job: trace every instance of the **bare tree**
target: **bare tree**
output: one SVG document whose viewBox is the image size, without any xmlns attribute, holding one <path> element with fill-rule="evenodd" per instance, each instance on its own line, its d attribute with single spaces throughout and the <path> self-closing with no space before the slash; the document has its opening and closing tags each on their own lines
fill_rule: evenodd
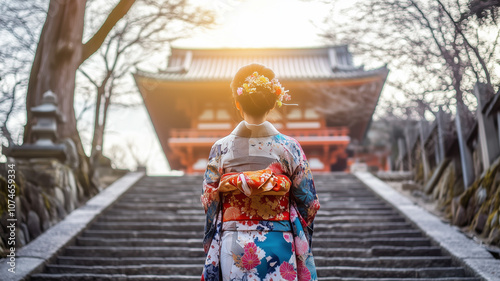
<svg viewBox="0 0 500 281">
<path fill-rule="evenodd" d="M 90 160 L 91 166 L 96 162 L 102 153 L 103 141 L 107 117 L 112 98 L 116 98 L 117 94 L 122 96 L 132 93 L 137 95 L 137 91 L 129 89 L 135 89 L 130 71 L 141 63 L 161 54 L 164 58 L 169 50 L 169 43 L 175 39 L 189 35 L 197 28 L 206 27 L 213 23 L 213 17 L 208 11 L 189 7 L 187 0 L 167 1 L 137 0 L 134 9 L 127 14 L 112 30 L 104 42 L 102 48 L 78 69 L 88 81 L 95 88 L 94 127 L 91 147 Z M 95 5 L 94 15 L 99 15 L 98 9 L 103 5 Z M 128 85 L 128 90 L 124 87 L 116 88 L 124 84 Z"/>
<path fill-rule="evenodd" d="M 120 145 L 116 144 L 113 144 L 107 152 L 108 155 L 112 162 L 112 166 L 115 168 L 128 168 L 129 161 L 126 161 L 126 152 L 124 148 Z"/>
<path fill-rule="evenodd" d="M 98 192 L 97 185 L 89 175 L 89 161 L 84 151 L 76 125 L 76 118 L 74 108 L 74 99 L 75 77 L 78 67 L 95 52 L 99 49 L 108 34 L 115 24 L 128 12 L 136 0 L 120 0 L 106 18 L 98 30 L 84 43 L 83 38 L 84 17 L 87 1 L 83 0 L 62 1 L 58 0 L 50 0 L 47 15 L 38 43 L 34 60 L 32 65 L 26 98 L 26 108 L 30 108 L 40 103 L 43 93 L 50 90 L 56 94 L 62 114 L 66 121 L 58 126 L 58 137 L 72 140 L 76 146 L 79 161 L 77 177 L 84 188 L 86 197 Z M 32 139 L 32 127 L 34 122 L 31 112 L 27 110 L 27 121 L 24 132 L 24 142 L 29 143 Z"/>
<path fill-rule="evenodd" d="M 87 196 L 97 192 L 97 184 L 92 179 L 92 172 L 89 159 L 86 155 L 77 128 L 74 104 L 75 79 L 77 69 L 93 54 L 100 49 L 109 34 L 120 20 L 125 16 L 136 1 L 132 0 L 119 0 L 104 18 L 95 32 L 84 37 L 84 14 L 89 5 L 86 0 L 74 0 L 70 1 L 50 0 L 47 15 L 36 50 L 34 61 L 32 65 L 26 98 L 26 108 L 38 105 L 43 94 L 49 90 L 53 91 L 58 98 L 61 111 L 66 121 L 58 127 L 58 137 L 63 138 L 69 138 L 75 143 L 79 157 L 78 179 L 84 188 Z M 24 142 L 28 143 L 32 140 L 31 131 L 34 121 L 29 110 L 27 113 L 27 121 L 24 132 Z M 179 7 L 170 11 L 174 13 L 180 13 L 183 9 Z M 152 5 L 159 1 L 149 0 L 143 1 Z M 168 1 L 174 5 L 184 0 Z M 138 28 L 147 22 L 136 22 Z M 153 36 L 150 40 L 156 40 Z"/>
<path fill-rule="evenodd" d="M 21 100 L 24 96 L 28 82 L 29 72 L 29 66 L 34 56 L 36 43 L 40 32 L 39 23 L 46 16 L 46 4 L 49 2 L 44 0 L 24 1 L 12 1 L 0 0 L 0 13 L 3 15 L 0 18 L 0 38 L 2 38 L 0 45 L 0 91 L 2 94 L 0 100 L 0 125 L 2 140 L 0 137 L 0 142 L 5 142 L 10 146 L 18 143 L 8 126 L 9 120 L 24 108 L 23 102 Z"/>
<path fill-rule="evenodd" d="M 133 160 L 134 163 L 136 168 L 139 167 L 146 167 L 153 153 L 152 145 L 151 144 L 147 146 L 148 148 L 147 153 L 144 154 L 144 152 L 140 150 L 136 143 L 129 139 L 127 142 L 127 150 L 129 154 Z"/>
<path fill-rule="evenodd" d="M 439 105 L 447 107 L 461 107 L 474 104 L 474 99 L 468 96 L 474 84 L 479 81 L 485 83 L 493 90 L 498 87 L 499 79 L 490 75 L 497 66 L 497 61 L 500 57 L 498 49 L 500 31 L 496 22 L 492 21 L 480 26 L 469 9 L 469 2 L 464 0 L 433 0 L 429 1 L 417 0 L 375 0 L 371 1 L 359 1 L 354 4 L 357 13 L 349 13 L 350 17 L 348 21 L 340 22 L 332 16 L 326 21 L 330 27 L 322 35 L 331 42 L 350 44 L 356 53 L 363 57 L 364 61 L 384 61 L 388 63 L 392 73 L 387 82 L 388 86 L 405 95 L 418 115 L 423 115 L 427 111 L 435 113 Z"/>
<path fill-rule="evenodd" d="M 470 12 L 472 14 L 476 15 L 476 16 L 479 20 L 481 23 L 489 19 L 493 21 L 497 21 L 496 20 L 499 15 L 498 14 L 498 10 L 500 7 L 500 1 L 498 0 L 471 0 L 469 4 Z"/>
</svg>

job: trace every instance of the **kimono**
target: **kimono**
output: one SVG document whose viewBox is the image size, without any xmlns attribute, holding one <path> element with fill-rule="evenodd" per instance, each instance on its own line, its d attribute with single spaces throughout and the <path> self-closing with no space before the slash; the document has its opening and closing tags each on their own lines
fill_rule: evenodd
<svg viewBox="0 0 500 281">
<path fill-rule="evenodd" d="M 224 271 L 225 280 L 235 281 L 240 280 L 318 280 L 311 248 L 314 218 L 320 206 L 308 161 L 299 143 L 294 139 L 280 133 L 269 121 L 255 126 L 242 121 L 229 135 L 217 141 L 212 147 L 204 177 L 201 201 L 206 213 L 205 231 L 203 242 L 206 259 L 201 280 L 223 281 L 221 267 Z"/>
</svg>

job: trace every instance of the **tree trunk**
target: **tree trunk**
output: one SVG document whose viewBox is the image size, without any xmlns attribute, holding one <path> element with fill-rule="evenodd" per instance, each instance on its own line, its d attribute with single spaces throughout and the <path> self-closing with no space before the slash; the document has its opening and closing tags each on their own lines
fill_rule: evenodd
<svg viewBox="0 0 500 281">
<path fill-rule="evenodd" d="M 96 185 L 88 177 L 89 163 L 84 151 L 76 125 L 76 118 L 73 105 L 76 72 L 81 62 L 83 45 L 82 41 L 86 0 L 78 0 L 64 1 L 50 0 L 46 21 L 42 30 L 30 76 L 26 102 L 27 114 L 27 121 L 24 134 L 24 143 L 32 142 L 31 129 L 34 121 L 29 108 L 40 104 L 41 98 L 46 91 L 51 90 L 58 97 L 58 106 L 65 119 L 64 123 L 58 125 L 58 139 L 71 138 L 75 144 L 79 155 L 79 166 L 78 177 L 80 182 L 84 187 L 87 197 L 97 193 Z"/>
<path fill-rule="evenodd" d="M 109 32 L 122 17 L 129 11 L 135 0 L 120 0 L 108 16 L 99 30 L 83 45 L 83 37 L 84 19 L 86 0 L 51 0 L 46 18 L 38 44 L 30 76 L 26 100 L 27 118 L 24 134 L 24 143 L 30 143 L 32 139 L 32 127 L 34 120 L 29 108 L 39 105 L 44 92 L 51 90 L 58 98 L 58 106 L 65 119 L 64 123 L 59 125 L 57 131 L 59 139 L 71 138 L 75 144 L 79 158 L 79 167 L 77 176 L 85 191 L 85 195 L 90 196 L 98 192 L 97 184 L 93 182 L 93 173 L 90 167 L 89 157 L 85 154 L 77 128 L 74 107 L 74 93 L 76 72 L 82 62 L 99 49 Z"/>
<path fill-rule="evenodd" d="M 99 138 L 101 138 L 100 133 L 101 129 L 101 123 L 100 121 L 101 117 L 101 113 L 102 101 L 104 94 L 105 90 L 105 86 L 104 81 L 101 86 L 97 88 L 97 92 L 96 103 L 94 118 L 94 129 L 91 147 L 90 161 L 92 168 L 96 165 L 99 157 L 100 151 L 102 147 L 99 148 Z"/>
</svg>

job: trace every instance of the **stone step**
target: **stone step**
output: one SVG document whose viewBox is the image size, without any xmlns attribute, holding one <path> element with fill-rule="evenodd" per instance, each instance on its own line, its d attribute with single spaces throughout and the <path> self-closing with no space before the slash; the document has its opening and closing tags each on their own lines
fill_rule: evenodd
<svg viewBox="0 0 500 281">
<path fill-rule="evenodd" d="M 113 205 L 114 209 L 137 210 L 145 209 L 162 211 L 167 210 L 192 209 L 197 208 L 202 209 L 201 203 L 166 203 L 154 204 L 156 203 L 146 204 L 124 203 L 119 202 Z"/>
<path fill-rule="evenodd" d="M 192 257 L 200 257 L 204 256 L 203 250 L 199 246 L 198 248 L 184 247 L 170 247 L 166 246 L 160 247 L 141 247 L 119 246 L 115 247 L 111 246 L 70 246 L 66 248 L 65 255 L 70 256 L 91 256 L 110 257 L 114 256 L 121 257 L 179 257 L 185 256 Z M 367 257 L 390 256 L 439 256 L 441 252 L 439 247 L 406 247 L 384 246 L 375 246 L 368 248 L 325 248 L 313 247 L 313 253 L 315 256 L 338 257 Z"/>
<path fill-rule="evenodd" d="M 383 268 L 377 267 L 369 268 L 363 267 L 329 266 L 325 267 L 317 266 L 318 277 L 327 276 L 357 277 L 400 278 L 424 278 L 447 277 L 464 277 L 464 271 L 461 267 L 429 268 Z M 115 274 L 136 275 L 141 275 L 145 273 L 149 275 L 172 275 L 180 273 L 192 275 L 201 274 L 201 266 L 194 264 L 176 264 L 172 265 L 160 264 L 148 264 L 144 265 L 92 266 L 70 265 L 48 265 L 45 272 L 54 274 L 69 273 Z"/>
<path fill-rule="evenodd" d="M 177 198 L 179 198 L 183 200 L 185 199 L 194 200 L 200 200 L 201 194 L 201 190 L 199 187 L 196 191 L 192 190 L 182 191 L 177 191 L 174 193 L 164 192 L 167 196 L 162 197 L 158 197 L 156 194 L 152 194 L 148 192 L 146 193 L 136 192 L 132 189 L 121 197 L 120 200 L 138 200 L 138 201 L 147 199 L 164 200 L 169 200 Z M 196 192 L 200 192 L 200 197 L 196 198 L 192 195 Z"/>
<path fill-rule="evenodd" d="M 156 231 L 136 230 L 132 231 L 122 230 L 99 230 L 87 229 L 82 233 L 82 237 L 91 237 L 114 238 L 158 238 L 162 239 L 171 238 L 183 238 L 187 239 L 196 238 L 200 238 L 200 232 L 194 231 L 174 231 L 176 230 L 168 231 Z M 422 235 L 419 231 L 410 229 L 411 230 L 405 229 L 401 230 L 370 231 L 362 233 L 358 232 L 335 231 L 337 232 L 314 232 L 313 245 L 316 238 L 371 238 L 369 237 L 378 238 L 385 237 L 389 238 L 406 237 L 410 238 L 413 237 L 422 237 Z"/>
<path fill-rule="evenodd" d="M 428 247 L 424 246 L 420 247 L 408 247 L 386 246 L 375 246 L 367 248 L 334 248 L 315 247 L 313 246 L 313 256 L 336 257 L 358 257 L 367 258 L 371 257 L 394 256 L 441 256 L 441 251 L 439 247 Z"/>
<path fill-rule="evenodd" d="M 190 258 L 184 257 L 92 257 L 70 256 L 59 256 L 57 262 L 58 264 L 69 265 L 83 265 L 90 266 L 97 265 L 101 266 L 112 265 L 127 265 L 150 264 L 193 264 L 202 265 L 205 261 L 205 257 L 188 257 Z"/>
<path fill-rule="evenodd" d="M 346 277 L 369 278 L 427 278 L 450 277 L 464 277 L 465 273 L 462 267 L 448 267 L 440 268 L 436 267 L 432 268 L 387 268 L 375 267 L 371 268 L 361 267 L 331 266 L 329 267 L 317 267 L 318 277 L 331 277 L 335 276 Z"/>
<path fill-rule="evenodd" d="M 205 222 L 205 216 L 201 214 L 199 215 L 176 213 L 169 213 L 141 215 L 131 211 L 128 215 L 123 214 L 109 215 L 104 215 L 98 218 L 97 222 L 130 222 L 134 221 L 149 222 L 174 222 L 172 221 L 186 222 L 190 221 L 195 222 Z M 315 219 L 315 223 L 338 223 L 340 222 L 345 223 L 354 222 L 352 223 L 361 222 L 403 222 L 406 220 L 400 216 L 394 215 L 385 216 L 375 215 L 361 215 L 339 216 L 330 216 L 318 215 Z"/>
<path fill-rule="evenodd" d="M 167 200 L 171 198 L 192 199 L 200 200 L 201 194 L 201 187 L 199 186 L 194 190 L 185 190 L 183 189 L 179 190 L 175 190 L 175 192 L 171 189 L 165 188 L 157 190 L 157 192 L 162 192 L 166 195 L 161 197 L 155 196 L 157 194 L 151 194 L 150 190 L 151 191 L 155 192 L 155 189 L 146 189 L 142 191 L 138 191 L 138 190 L 134 188 L 130 189 L 127 193 L 122 196 L 120 200 L 139 199 L 145 198 L 158 199 L 162 200 L 165 199 Z M 192 195 L 195 193 L 200 193 L 197 199 Z"/>
<path fill-rule="evenodd" d="M 373 201 L 378 200 L 378 202 L 380 202 L 379 198 L 374 195 L 366 194 L 361 194 L 363 195 L 357 194 L 345 195 L 335 194 L 331 192 L 327 193 L 323 192 L 317 192 L 318 196 L 325 201 L 331 202 L 336 201 L 344 201 L 342 202 L 349 201 L 363 202 L 366 201 Z"/>
<path fill-rule="evenodd" d="M 203 230 L 203 224 L 199 222 L 160 222 L 162 223 L 154 222 L 96 222 L 92 224 L 91 229 L 100 230 L 164 230 L 193 231 L 200 231 L 201 234 Z M 376 222 L 372 223 L 319 223 L 315 224 L 315 232 L 330 231 L 344 231 L 361 232 L 373 230 L 389 230 L 406 229 L 411 226 L 405 222 Z"/>
<path fill-rule="evenodd" d="M 353 185 L 346 187 L 338 186 L 327 188 L 327 189 L 319 187 L 320 188 L 316 188 L 317 193 L 320 194 L 329 194 L 329 196 L 333 198 L 336 196 L 346 196 L 350 197 L 367 196 L 375 196 L 374 194 L 366 192 L 366 190 L 364 186 L 354 185 Z"/>
<path fill-rule="evenodd" d="M 370 212 L 371 214 L 371 211 L 390 211 L 393 209 L 383 204 L 375 205 L 352 204 L 338 205 L 336 205 L 322 204 L 321 207 L 324 211 L 347 211 L 354 210 L 359 212 L 360 211 Z"/>
<path fill-rule="evenodd" d="M 119 201 L 123 204 L 128 204 L 145 205 L 149 205 L 172 204 L 176 204 L 181 203 L 196 207 L 201 207 L 202 206 L 200 200 L 198 199 L 189 198 L 176 197 L 174 198 L 163 196 L 158 196 L 158 194 L 156 198 L 146 199 L 123 199 Z M 188 196 L 183 196 L 186 197 Z"/>
<path fill-rule="evenodd" d="M 392 223 L 390 222 L 381 222 L 377 223 L 343 223 L 321 224 L 315 224 L 314 229 L 315 232 L 343 231 L 358 232 L 362 232 L 378 230 L 378 231 L 387 230 L 404 230 L 410 228 L 410 224 L 403 222 L 402 223 L 396 222 Z"/>
<path fill-rule="evenodd" d="M 32 276 L 31 280 L 180 280 L 200 280 L 204 259 L 202 240 L 205 215 L 200 200 L 202 177 L 198 176 L 189 177 L 145 177 L 129 190 L 110 208 L 75 239 L 75 245 L 69 246 L 57 257 L 56 262 L 47 266 L 46 272 Z M 318 270 L 319 280 L 412 281 L 478 281 L 478 278 L 465 277 L 467 273 L 448 256 L 443 256 L 440 248 L 436 247 L 397 212 L 364 187 L 356 178 L 349 174 L 339 173 L 315 176 L 315 182 L 322 206 L 316 217 L 313 241 L 313 252 Z"/>
<path fill-rule="evenodd" d="M 314 256 L 316 266 L 337 266 L 380 267 L 409 268 L 416 268 L 420 267 L 424 268 L 433 267 L 451 267 L 452 261 L 450 257 L 435 256 L 429 257 L 430 256 L 420 257 L 387 257 L 365 258 L 339 257 L 332 257 Z"/>
<path fill-rule="evenodd" d="M 105 274 L 83 273 L 74 273 L 56 274 L 51 274 L 43 273 L 31 276 L 31 281 L 76 281 L 74 280 L 83 281 L 144 281 L 142 280 L 149 281 L 200 281 L 201 272 L 200 275 L 172 275 L 168 276 L 148 275 L 133 275 L 129 276 L 122 274 Z"/>
<path fill-rule="evenodd" d="M 148 222 L 158 222 L 156 223 L 163 222 L 196 222 L 200 223 L 205 221 L 205 216 L 199 215 L 190 215 L 192 214 L 184 215 L 181 214 L 155 215 L 152 214 L 148 216 L 131 214 L 130 216 L 116 215 L 103 215 L 96 221 L 101 223 L 116 222 L 131 222 L 135 221 Z"/>
<path fill-rule="evenodd" d="M 202 266 L 194 264 L 176 264 L 172 265 L 162 264 L 148 264 L 144 265 L 128 265 L 92 266 L 70 265 L 48 265 L 45 272 L 54 274 L 69 273 L 81 273 L 104 274 L 114 274 L 137 275 L 142 275 L 146 274 L 151 275 L 175 275 L 181 273 L 184 275 L 197 275 L 201 276 L 202 270 Z"/>
<path fill-rule="evenodd" d="M 412 229 L 399 229 L 397 230 L 387 230 L 377 231 L 355 232 L 342 231 L 328 232 L 315 232 L 313 238 L 313 246 L 315 238 L 324 237 L 331 238 L 367 238 L 374 237 L 372 238 L 391 237 L 423 237 L 420 231 Z"/>
<path fill-rule="evenodd" d="M 319 277 L 317 281 L 480 281 L 483 279 L 472 277 L 446 277 L 424 278 L 365 278 L 343 277 L 335 277 Z"/>
<path fill-rule="evenodd" d="M 352 200 L 344 199 L 340 200 L 335 198 L 336 199 L 324 200 L 325 202 L 322 203 L 322 206 L 328 207 L 333 206 L 333 207 L 340 206 L 342 207 L 347 206 L 352 206 L 356 207 L 365 206 L 373 206 L 377 207 L 378 206 L 382 206 L 387 207 L 387 205 L 379 200 L 375 198 L 367 201 L 363 200 Z"/>
<path fill-rule="evenodd" d="M 186 215 L 204 215 L 204 209 L 194 209 L 172 210 L 165 210 L 161 211 L 157 210 L 147 210 L 149 209 L 136 210 L 126 209 L 112 208 L 108 210 L 105 214 L 115 216 L 141 216 L 145 217 L 152 216 L 159 216 L 163 215 L 167 216 Z"/>
<path fill-rule="evenodd" d="M 201 184 L 200 182 L 198 186 L 190 186 L 186 185 L 186 186 L 180 188 L 158 187 L 138 187 L 130 189 L 127 193 L 128 196 L 145 194 L 154 195 L 159 195 L 168 196 L 170 195 L 175 196 L 180 192 L 187 192 L 191 190 L 192 194 L 197 193 L 199 198 L 201 194 Z"/>
<path fill-rule="evenodd" d="M 385 246 L 384 246 L 375 246 L 370 248 L 371 255 L 376 257 L 379 256 L 438 256 L 442 256 L 441 248 L 433 246 L 409 247 Z"/>
<path fill-rule="evenodd" d="M 146 210 L 144 209 L 135 211 L 131 210 L 115 209 L 109 209 L 107 213 L 100 218 L 109 221 L 113 219 L 120 221 L 125 221 L 138 220 L 143 221 L 146 219 L 150 219 L 153 221 L 164 219 L 169 220 L 174 220 L 179 217 L 181 219 L 189 217 L 193 217 L 200 220 L 205 218 L 204 211 L 199 209 L 181 210 L 162 210 L 158 211 L 152 210 Z M 372 214 L 369 212 L 352 212 L 354 213 L 346 212 L 324 212 L 326 211 L 316 214 L 316 218 L 320 221 L 332 222 L 336 221 L 343 222 L 351 222 L 366 221 L 370 222 L 379 221 L 385 221 L 401 222 L 406 220 L 402 217 L 394 213 Z"/>
<path fill-rule="evenodd" d="M 201 235 L 199 231 L 178 231 L 174 230 L 170 231 L 154 231 L 136 230 L 132 231 L 122 230 L 97 230 L 87 229 L 82 234 L 83 237 L 92 237 L 115 238 L 187 238 L 185 239 L 194 238 L 200 238 Z"/>
<path fill-rule="evenodd" d="M 113 238 L 91 237 L 77 237 L 76 242 L 76 246 L 120 246 L 125 245 L 137 247 L 150 246 L 160 246 L 158 247 L 169 246 L 198 247 L 202 245 L 202 239 L 189 239 L 147 238 Z M 378 245 L 381 246 L 430 246 L 430 241 L 425 238 L 368 238 L 364 239 L 348 238 L 314 238 L 314 247 L 321 247 L 350 248 L 367 248 Z"/>
<path fill-rule="evenodd" d="M 78 237 L 76 243 L 77 246 L 120 246 L 125 245 L 133 247 L 164 247 L 173 246 L 192 247 L 194 248 L 202 246 L 202 239 L 172 239 L 158 238 L 154 239 L 140 238 L 133 238 L 111 239 L 102 238 L 86 237 Z"/>
<path fill-rule="evenodd" d="M 371 223 L 380 222 L 405 222 L 405 219 L 400 216 L 393 215 L 391 216 L 387 216 L 365 215 L 352 215 L 348 216 L 316 216 L 315 221 L 315 226 L 318 223 L 346 223 L 373 222 Z"/>
<path fill-rule="evenodd" d="M 67 256 L 100 257 L 204 257 L 204 253 L 201 246 L 196 248 L 184 247 L 134 247 L 122 246 L 118 247 L 106 246 L 68 246 L 63 254 Z"/>
<path fill-rule="evenodd" d="M 391 209 L 383 210 L 373 210 L 369 211 L 363 210 L 326 210 L 322 208 L 321 207 L 316 216 L 318 217 L 321 216 L 333 216 L 364 215 L 378 215 L 383 216 L 388 215 L 386 216 L 398 215 L 395 211 Z"/>
<path fill-rule="evenodd" d="M 198 231 L 198 233 L 203 233 L 203 224 L 199 222 L 164 222 L 160 223 L 150 222 L 96 222 L 92 224 L 91 229 L 100 230 L 161 230 L 192 231 Z"/>
<path fill-rule="evenodd" d="M 384 237 L 380 238 L 321 238 L 313 237 L 314 247 L 327 247 L 325 246 L 340 248 L 367 248 L 375 246 L 406 246 L 410 247 L 423 246 L 431 246 L 429 239 L 425 238 L 388 238 Z"/>
</svg>

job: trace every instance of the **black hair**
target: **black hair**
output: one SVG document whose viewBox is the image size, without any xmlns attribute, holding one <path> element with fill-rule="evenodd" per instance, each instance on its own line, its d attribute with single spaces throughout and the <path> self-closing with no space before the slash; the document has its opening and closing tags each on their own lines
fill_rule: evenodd
<svg viewBox="0 0 500 281">
<path fill-rule="evenodd" d="M 271 80 L 275 77 L 275 73 L 269 68 L 263 65 L 256 63 L 250 64 L 240 68 L 235 75 L 230 85 L 234 99 L 239 102 L 244 112 L 249 115 L 254 116 L 261 116 L 273 109 L 276 104 L 277 96 L 271 93 L 267 88 L 257 87 L 257 91 L 251 94 L 239 95 L 237 93 L 237 89 L 245 83 L 245 79 L 255 72 L 266 77 Z"/>
</svg>

